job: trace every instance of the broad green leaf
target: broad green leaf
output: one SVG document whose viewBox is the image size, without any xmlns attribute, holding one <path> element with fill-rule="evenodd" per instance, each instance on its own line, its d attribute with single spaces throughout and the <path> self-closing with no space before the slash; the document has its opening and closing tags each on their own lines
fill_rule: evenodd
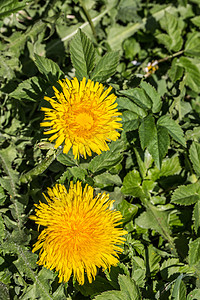
<svg viewBox="0 0 200 300">
<path fill-rule="evenodd" d="M 170 277 L 170 276 L 180 272 L 180 262 L 178 258 L 169 258 L 166 260 L 164 260 L 160 268 L 161 271 L 161 275 L 164 280 L 168 280 L 166 279 Z"/>
<path fill-rule="evenodd" d="M 173 239 L 171 236 L 171 231 L 168 222 L 169 211 L 167 210 L 164 211 L 160 208 L 156 207 L 149 203 L 150 202 L 145 201 L 146 205 L 146 211 L 141 214 L 135 221 L 138 226 L 142 228 L 150 229 L 155 230 L 159 233 L 169 242 L 171 251 L 175 255 L 176 251 Z"/>
<path fill-rule="evenodd" d="M 40 73 L 44 75 L 48 81 L 49 83 L 49 85 L 54 84 L 62 77 L 64 77 L 64 73 L 61 71 L 59 66 L 53 61 L 52 60 L 45 57 L 40 56 L 36 54 L 35 55 L 35 61 L 34 61 Z"/>
<path fill-rule="evenodd" d="M 151 166 L 153 162 L 152 156 L 150 154 L 147 149 L 144 152 L 138 148 L 134 148 L 134 150 L 136 157 L 139 168 L 140 173 L 143 179 L 145 177 L 148 170 Z"/>
<path fill-rule="evenodd" d="M 192 161 L 193 167 L 197 175 L 200 176 L 200 144 L 195 142 L 193 142 L 191 146 L 189 151 L 190 155 L 190 160 Z"/>
<path fill-rule="evenodd" d="M 177 60 L 179 59 L 175 58 L 172 61 L 171 66 L 168 72 L 168 74 L 173 83 L 178 82 L 176 81 L 180 80 L 183 75 L 184 70 L 182 66 L 181 68 L 178 64 L 177 66 Z"/>
<path fill-rule="evenodd" d="M 162 165 L 161 169 L 159 169 L 156 167 L 152 169 L 149 170 L 147 178 L 152 180 L 155 181 L 159 179 L 161 177 L 166 177 L 178 174 L 182 171 L 182 168 L 179 161 L 179 157 L 176 155 L 172 156 L 174 157 L 164 159 L 162 163 Z"/>
<path fill-rule="evenodd" d="M 149 245 L 147 249 L 147 255 L 145 256 L 145 260 L 146 268 L 152 275 L 156 275 L 158 272 L 160 268 L 160 264 L 159 263 L 161 259 L 161 256 L 156 252 L 156 248 L 153 247 L 153 245 Z"/>
<path fill-rule="evenodd" d="M 190 266 L 194 266 L 198 264 L 200 260 L 200 238 L 198 238 L 193 241 L 189 243 L 189 264 Z"/>
<path fill-rule="evenodd" d="M 6 199 L 6 196 L 4 190 L 2 186 L 0 186 L 0 205 L 1 207 L 4 203 Z"/>
<path fill-rule="evenodd" d="M 131 195 L 135 197 L 145 197 L 145 195 L 142 189 L 141 184 L 141 178 L 139 172 L 136 170 L 132 170 L 134 171 L 130 171 L 125 177 L 123 181 L 122 193 L 126 195 Z"/>
<path fill-rule="evenodd" d="M 200 57 L 200 33 L 198 32 L 189 32 L 187 36 L 187 40 L 185 45 L 185 49 L 184 53 L 189 56 Z"/>
<path fill-rule="evenodd" d="M 176 280 L 172 291 L 172 299 L 177 300 L 186 300 L 186 287 L 183 281 L 182 282 L 183 274 L 180 274 Z"/>
<path fill-rule="evenodd" d="M 123 130 L 126 132 L 130 131 L 135 130 L 138 128 L 139 124 L 138 115 L 136 113 L 129 111 L 124 111 L 122 114 L 122 118 Z"/>
<path fill-rule="evenodd" d="M 197 93 L 199 93 L 200 79 L 200 71 L 195 62 L 191 58 L 185 57 L 182 56 L 179 60 L 177 64 L 185 69 L 185 74 L 184 79 L 185 85 L 186 85 Z"/>
<path fill-rule="evenodd" d="M 179 186 L 175 191 L 172 196 L 171 201 L 173 203 L 181 205 L 190 205 L 195 203 L 200 200 L 200 185 L 198 181 L 197 183 L 191 184 L 184 186 Z"/>
<path fill-rule="evenodd" d="M 152 139 L 153 139 L 156 134 L 156 130 L 155 121 L 154 117 L 152 115 L 148 115 L 147 117 L 143 119 L 139 128 L 139 133 L 140 141 L 142 149 L 146 148 L 150 143 Z"/>
<path fill-rule="evenodd" d="M 184 136 L 183 131 L 179 125 L 172 119 L 167 115 L 165 115 L 158 119 L 157 125 L 164 127 L 167 129 L 169 133 L 172 137 L 172 138 L 185 147 L 186 145 L 185 139 Z"/>
<path fill-rule="evenodd" d="M 191 21 L 192 23 L 198 27 L 200 27 L 200 16 L 196 16 L 192 18 Z"/>
<path fill-rule="evenodd" d="M 88 169 L 93 173 L 95 173 L 103 170 L 104 169 L 108 169 L 120 162 L 122 160 L 123 156 L 121 153 L 124 149 L 124 142 L 121 140 L 117 140 L 119 141 L 112 142 L 109 146 L 110 150 L 102 152 L 102 153 L 91 160 L 88 166 Z"/>
<path fill-rule="evenodd" d="M 121 177 L 120 179 L 119 175 L 113 175 L 107 172 L 103 172 L 105 173 L 98 175 L 94 177 L 94 181 L 97 187 L 102 188 L 106 187 L 107 186 L 113 186 L 113 185 L 117 186 L 121 186 L 122 184 Z"/>
<path fill-rule="evenodd" d="M 145 110 L 151 109 L 152 105 L 152 103 L 150 99 L 141 88 L 133 88 L 135 89 L 121 90 L 120 93 L 128 97 L 132 100 L 139 106 Z"/>
<path fill-rule="evenodd" d="M 140 84 L 140 85 L 151 100 L 153 104 L 152 105 L 152 112 L 154 113 L 158 113 L 160 110 L 162 106 L 162 103 L 159 95 L 153 86 L 148 83 L 144 81 L 143 80 Z"/>
<path fill-rule="evenodd" d="M 94 81 L 104 82 L 108 79 L 113 75 L 115 74 L 117 66 L 119 62 L 119 52 L 115 52 L 113 51 L 114 52 L 109 52 L 106 54 L 101 58 L 100 59 L 95 67 L 95 68 L 91 75 L 91 79 Z"/>
<path fill-rule="evenodd" d="M 143 110 L 145 109 L 143 109 L 137 105 L 131 100 L 127 98 L 123 97 L 119 97 L 119 99 L 118 97 L 116 101 L 118 104 L 118 109 L 121 110 L 128 110 L 135 113 L 139 116 L 143 118 L 148 114 Z"/>
<path fill-rule="evenodd" d="M 76 179 L 84 180 L 86 175 L 87 175 L 87 171 L 86 169 L 82 169 L 81 167 L 74 166 L 76 167 L 71 167 L 69 170 L 75 180 Z"/>
<path fill-rule="evenodd" d="M 70 50 L 71 60 L 76 72 L 76 76 L 78 80 L 82 80 L 83 77 L 89 78 L 89 73 L 93 70 L 95 62 L 95 50 L 93 45 L 88 37 L 79 29 L 75 36 L 73 38 L 70 43 Z"/>
<path fill-rule="evenodd" d="M 130 203 L 123 199 L 118 205 L 117 203 L 117 210 L 118 210 L 122 213 L 123 219 L 122 218 L 123 223 L 126 223 L 132 220 L 135 215 L 137 214 L 138 208 L 136 205 Z"/>
<path fill-rule="evenodd" d="M 42 101 L 41 100 L 44 96 L 44 92 L 45 86 L 47 89 L 47 86 L 43 81 L 42 79 L 35 76 L 33 77 L 28 79 L 21 82 L 18 86 L 10 95 L 10 96 L 19 100 L 24 100 L 22 101 L 28 100 L 36 102 Z"/>
<path fill-rule="evenodd" d="M 77 160 L 74 159 L 74 157 L 71 150 L 69 153 L 68 151 L 68 154 L 61 153 L 56 157 L 58 161 L 64 165 L 71 167 L 72 166 L 77 166 Z"/>
<path fill-rule="evenodd" d="M 164 30 L 168 33 L 166 34 L 160 34 L 156 35 L 156 37 L 159 41 L 165 45 L 168 50 L 178 51 L 181 49 L 183 42 L 182 36 L 181 32 L 182 32 L 183 23 L 175 16 L 167 12 L 166 11 L 164 17 L 160 20 L 160 24 L 163 30 Z"/>
<path fill-rule="evenodd" d="M 196 235 L 200 226 L 200 201 L 197 201 L 197 202 L 194 207 L 193 214 L 192 218 L 194 222 L 194 228 L 196 233 Z"/>
<path fill-rule="evenodd" d="M 161 166 L 162 160 L 168 151 L 168 146 L 169 148 L 170 142 L 168 132 L 168 131 L 166 128 L 159 126 L 152 132 L 152 138 L 147 148 L 149 152 L 152 156 L 155 162 L 156 165 L 160 170 Z"/>
<path fill-rule="evenodd" d="M 134 299 L 135 300 L 139 300 L 141 299 L 141 295 L 138 287 L 135 281 L 129 277 L 125 275 L 121 275 L 121 273 L 118 278 L 119 283 L 121 291 L 125 292 L 126 294 L 126 298 L 124 299 L 130 300 Z"/>
</svg>

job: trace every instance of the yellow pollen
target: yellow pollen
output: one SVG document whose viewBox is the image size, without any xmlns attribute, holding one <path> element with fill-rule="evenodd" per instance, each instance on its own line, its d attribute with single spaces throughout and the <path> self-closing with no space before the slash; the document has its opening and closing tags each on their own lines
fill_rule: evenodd
<svg viewBox="0 0 200 300">
<path fill-rule="evenodd" d="M 92 128 L 94 122 L 92 116 L 89 114 L 85 113 L 82 113 L 78 114 L 75 120 L 77 125 L 81 126 L 83 129 L 88 130 Z"/>
</svg>

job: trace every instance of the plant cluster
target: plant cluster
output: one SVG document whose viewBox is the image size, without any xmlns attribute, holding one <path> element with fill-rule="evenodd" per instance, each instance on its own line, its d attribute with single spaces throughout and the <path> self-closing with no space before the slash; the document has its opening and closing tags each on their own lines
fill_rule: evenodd
<svg viewBox="0 0 200 300">
<path fill-rule="evenodd" d="M 0 61 L 1 97 L 0 160 L 0 300 L 52 299 L 137 300 L 143 299 L 180 300 L 191 300 L 200 299 L 200 157 L 200 32 L 200 0 L 159 1 L 131 0 L 46 0 L 1 0 L 0 5 Z M 67 218 L 71 220 L 75 209 L 81 216 L 80 232 L 82 225 L 91 244 L 92 230 L 85 227 L 84 218 L 88 223 L 88 212 L 99 211 L 98 219 L 92 215 L 94 227 L 99 233 L 95 242 L 103 246 L 89 250 L 89 244 L 83 250 L 92 257 L 94 264 L 85 263 L 88 277 L 83 278 L 85 269 L 76 265 L 78 255 L 74 256 L 72 269 L 77 272 L 75 277 L 64 276 L 60 283 L 51 254 L 54 249 L 50 238 L 43 253 L 50 251 L 51 262 L 36 264 L 45 261 L 42 253 L 37 251 L 45 239 L 41 232 L 53 220 L 55 226 L 63 222 L 58 199 L 62 199 L 71 210 Z M 114 256 L 104 260 L 97 254 L 105 244 L 98 238 L 107 236 L 102 234 L 106 227 L 113 233 L 113 244 L 120 241 L 117 264 Z M 65 195 L 70 194 L 77 183 L 77 199 L 72 209 Z M 89 210 L 80 200 L 89 199 L 93 192 L 96 205 Z M 122 220 L 122 228 L 112 227 L 115 219 Z M 85 192 L 80 199 L 80 181 Z M 47 190 L 53 202 L 43 196 Z M 55 208 L 58 224 L 52 217 Z M 62 231 L 68 234 L 71 229 L 65 227 Z M 101 210 L 106 205 L 106 213 Z M 94 118 L 90 119 L 89 110 Z M 102 215 L 102 224 L 97 226 L 101 219 Z M 38 228 L 34 221 L 43 228 Z M 94 265 L 100 268 L 94 270 Z"/>
</svg>

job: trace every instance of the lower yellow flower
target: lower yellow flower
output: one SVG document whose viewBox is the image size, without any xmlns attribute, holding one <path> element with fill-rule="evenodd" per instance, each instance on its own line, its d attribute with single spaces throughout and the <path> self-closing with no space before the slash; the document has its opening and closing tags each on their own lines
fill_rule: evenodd
<svg viewBox="0 0 200 300">
<path fill-rule="evenodd" d="M 57 148 L 64 143 L 63 152 L 67 154 L 71 147 L 73 148 L 73 152 L 75 159 L 81 155 L 85 158 L 92 155 L 91 151 L 92 151 L 100 155 L 102 151 L 110 150 L 106 142 L 117 140 L 120 135 L 118 131 L 122 127 L 121 123 L 120 112 L 116 109 L 117 105 L 115 101 L 117 97 L 113 94 L 109 94 L 113 87 L 110 87 L 104 91 L 104 86 L 97 82 L 95 83 L 89 79 L 86 84 L 86 77 L 79 83 L 76 77 L 70 81 L 66 79 L 58 81 L 61 86 L 62 90 L 60 93 L 54 86 L 55 98 L 43 97 L 51 104 L 52 108 L 46 108 L 42 107 L 42 110 L 45 111 L 45 117 L 44 122 L 41 123 L 41 126 L 48 126 L 52 129 L 43 133 L 48 134 L 53 134 L 49 139 L 51 142 L 56 139 L 55 148 Z"/>
<path fill-rule="evenodd" d="M 48 191 L 48 197 L 44 195 L 48 204 L 40 202 L 36 207 L 36 214 L 29 217 L 38 224 L 46 227 L 39 236 L 37 241 L 34 246 L 33 251 L 34 252 L 40 249 L 38 264 L 50 269 L 55 269 L 59 274 L 59 282 L 68 281 L 72 273 L 74 277 L 81 285 L 84 284 L 84 274 L 86 273 L 90 284 L 97 274 L 97 267 L 105 269 L 109 269 L 111 265 L 116 265 L 118 262 L 118 254 L 123 251 L 120 245 L 123 245 L 125 238 L 122 236 L 128 232 L 117 226 L 121 223 L 122 216 L 120 212 L 112 209 L 114 200 L 109 200 L 109 195 L 103 193 L 93 197 L 94 189 L 90 186 L 86 185 L 83 190 L 80 181 L 75 184 L 71 181 L 68 193 L 64 185 L 58 184 Z"/>
</svg>

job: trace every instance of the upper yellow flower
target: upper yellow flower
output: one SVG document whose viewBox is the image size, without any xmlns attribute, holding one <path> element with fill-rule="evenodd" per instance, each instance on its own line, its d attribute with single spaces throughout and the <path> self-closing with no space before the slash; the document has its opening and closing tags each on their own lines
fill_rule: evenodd
<svg viewBox="0 0 200 300">
<path fill-rule="evenodd" d="M 59 282 L 63 281 L 67 282 L 73 271 L 73 276 L 80 284 L 84 284 L 84 274 L 86 273 L 90 284 L 97 274 L 97 267 L 110 268 L 110 266 L 118 264 L 118 257 L 117 253 L 124 251 L 118 246 L 123 244 L 125 240 L 123 236 L 127 232 L 117 226 L 121 223 L 122 216 L 120 212 L 112 209 L 112 205 L 114 201 L 109 200 L 109 195 L 105 194 L 98 194 L 95 198 L 93 195 L 94 191 L 92 187 L 87 185 L 83 190 L 80 181 L 75 184 L 71 181 L 69 191 L 66 190 L 65 186 L 58 184 L 53 188 L 48 190 L 48 198 L 46 195 L 47 204 L 40 202 L 36 207 L 36 216 L 29 216 L 38 224 L 46 227 L 40 234 L 36 243 L 33 248 L 33 252 L 41 249 L 39 254 L 40 258 L 37 264 L 42 265 L 49 269 L 55 269 L 59 274 Z"/>
<path fill-rule="evenodd" d="M 91 156 L 91 150 L 99 155 L 103 151 L 110 150 L 106 142 L 117 140 L 120 134 L 116 131 L 122 128 L 120 114 L 116 108 L 117 104 L 115 101 L 117 97 L 113 94 L 108 95 L 112 89 L 111 87 L 104 91 L 104 86 L 98 82 L 95 83 L 89 79 L 86 84 L 86 77 L 79 83 L 76 77 L 70 81 L 66 79 L 58 81 L 62 88 L 60 93 L 54 86 L 55 95 L 54 99 L 45 96 L 44 99 L 50 102 L 52 109 L 42 107 L 42 110 L 45 111 L 45 115 L 44 122 L 41 123 L 41 126 L 48 126 L 52 129 L 44 133 L 49 134 L 54 134 L 49 138 L 50 142 L 56 139 L 55 148 L 57 148 L 64 142 L 63 152 L 67 154 L 71 147 L 73 148 L 73 153 L 76 159 L 79 155 L 83 155 L 85 159 L 87 155 Z"/>
</svg>

